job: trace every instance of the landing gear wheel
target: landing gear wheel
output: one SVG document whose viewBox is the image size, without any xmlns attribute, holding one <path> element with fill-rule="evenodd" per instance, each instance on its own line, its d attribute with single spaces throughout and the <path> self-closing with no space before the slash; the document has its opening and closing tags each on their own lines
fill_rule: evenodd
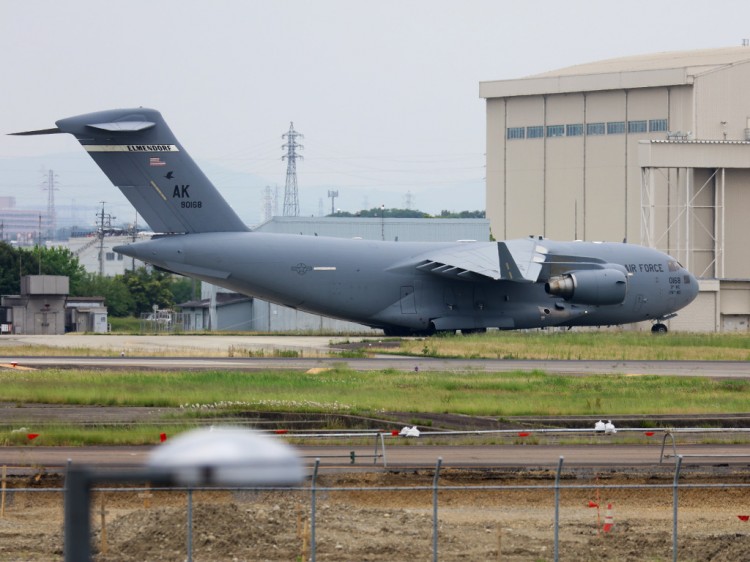
<svg viewBox="0 0 750 562">
<path fill-rule="evenodd" d="M 669 331 L 666 325 L 661 323 L 657 323 L 653 325 L 651 329 L 652 333 L 657 334 L 665 334 Z"/>
</svg>

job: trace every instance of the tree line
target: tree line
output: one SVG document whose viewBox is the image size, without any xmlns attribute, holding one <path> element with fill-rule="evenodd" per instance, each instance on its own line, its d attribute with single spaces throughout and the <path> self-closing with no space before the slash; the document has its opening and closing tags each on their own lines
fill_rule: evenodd
<svg viewBox="0 0 750 562">
<path fill-rule="evenodd" d="M 0 242 L 0 295 L 18 295 L 20 291 L 20 277 L 28 275 L 59 275 L 68 277 L 70 296 L 81 297 L 97 296 L 104 297 L 109 315 L 117 317 L 137 316 L 144 312 L 150 312 L 154 303 L 161 308 L 171 308 L 178 304 L 191 300 L 195 292 L 195 283 L 190 279 L 159 270 L 150 270 L 144 267 L 127 271 L 123 274 L 107 277 L 85 271 L 77 256 L 67 248 L 59 247 L 38 247 L 28 248 L 14 247 L 5 242 Z"/>
<path fill-rule="evenodd" d="M 435 216 L 429 214 L 418 210 L 393 208 L 376 208 L 361 210 L 355 213 L 343 211 L 338 211 L 327 216 L 334 217 L 359 217 L 382 218 L 454 218 L 469 219 L 486 218 L 486 212 L 482 210 L 453 212 L 446 210 L 442 210 L 440 214 Z"/>
</svg>

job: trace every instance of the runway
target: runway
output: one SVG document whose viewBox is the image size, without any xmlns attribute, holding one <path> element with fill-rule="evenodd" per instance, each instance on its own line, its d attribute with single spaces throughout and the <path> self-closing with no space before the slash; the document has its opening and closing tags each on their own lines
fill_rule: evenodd
<svg viewBox="0 0 750 562">
<path fill-rule="evenodd" d="M 331 355 L 331 344 L 344 341 L 353 342 L 378 338 L 310 336 L 139 335 L 89 335 L 69 334 L 48 336 L 13 335 L 0 337 L 0 364 L 36 368 L 129 369 L 189 370 L 212 370 L 221 369 L 250 371 L 286 369 L 303 370 L 341 366 L 360 371 L 396 370 L 400 371 L 491 372 L 529 371 L 536 370 L 557 374 L 576 375 L 605 374 L 678 376 L 702 376 L 725 379 L 750 377 L 750 363 L 741 361 L 654 361 L 453 359 L 381 355 L 367 358 L 339 358 Z M 90 350 L 92 356 L 40 356 L 8 355 L 2 348 L 10 346 L 43 346 L 55 348 L 81 348 Z M 264 352 L 266 357 L 229 357 L 233 353 L 240 354 L 244 351 Z M 270 357 L 281 351 L 296 351 L 301 357 Z"/>
<path fill-rule="evenodd" d="M 357 371 L 377 371 L 384 370 L 440 372 L 488 372 L 541 371 L 554 374 L 575 375 L 608 374 L 678 376 L 699 376 L 720 379 L 741 379 L 750 377 L 750 363 L 738 361 L 612 361 L 577 360 L 516 360 L 494 359 L 450 359 L 386 356 L 379 356 L 371 358 L 337 358 L 333 357 L 305 358 L 147 357 L 44 357 L 0 355 L 0 364 L 10 369 L 12 365 L 23 368 L 131 369 L 166 370 L 225 370 L 248 371 L 279 370 L 308 370 L 314 368 L 332 368 L 344 366 Z"/>
</svg>

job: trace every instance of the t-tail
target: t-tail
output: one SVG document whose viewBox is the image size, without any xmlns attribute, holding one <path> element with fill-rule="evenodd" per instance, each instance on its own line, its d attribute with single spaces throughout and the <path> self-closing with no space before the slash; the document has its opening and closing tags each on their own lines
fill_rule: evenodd
<svg viewBox="0 0 750 562">
<path fill-rule="evenodd" d="M 102 111 L 63 119 L 56 122 L 57 128 L 15 134 L 24 135 L 63 133 L 73 134 L 114 185 L 120 189 L 153 231 L 163 233 L 231 232 L 249 230 L 180 144 L 158 111 L 151 109 L 138 108 Z"/>
</svg>

